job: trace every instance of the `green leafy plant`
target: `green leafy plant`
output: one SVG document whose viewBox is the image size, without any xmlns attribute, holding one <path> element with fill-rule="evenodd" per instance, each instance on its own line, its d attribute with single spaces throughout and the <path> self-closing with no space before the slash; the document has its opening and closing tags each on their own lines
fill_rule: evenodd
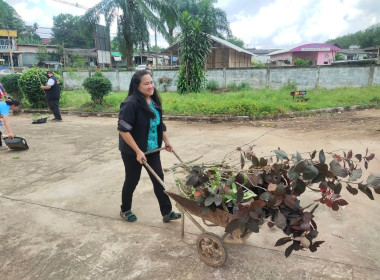
<svg viewBox="0 0 380 280">
<path fill-rule="evenodd" d="M 341 193 L 344 186 L 349 193 L 356 195 L 360 192 L 364 193 L 369 199 L 374 200 L 373 191 L 380 194 L 380 173 L 369 175 L 364 184 L 363 169 L 367 169 L 370 161 L 374 159 L 375 155 L 367 150 L 365 154 L 354 154 L 351 150 L 340 155 L 333 153 L 326 153 L 322 150 L 308 153 L 304 159 L 299 152 L 291 155 L 280 149 L 274 150 L 274 155 L 267 157 L 257 157 L 250 146 L 245 149 L 237 147 L 240 159 L 238 164 L 229 164 L 224 161 L 218 164 L 186 166 L 190 171 L 185 180 L 177 181 L 184 196 L 197 201 L 205 213 L 218 209 L 223 210 L 236 216 L 226 225 L 225 232 L 232 234 L 236 229 L 240 230 L 242 237 L 251 232 L 259 232 L 259 227 L 265 223 L 270 227 L 275 226 L 283 231 L 287 236 L 278 240 L 274 246 L 289 245 L 284 252 L 287 258 L 293 251 L 308 250 L 314 253 L 324 241 L 315 241 L 318 235 L 317 225 L 314 219 L 316 210 L 319 204 L 323 204 L 335 211 L 348 204 Z M 308 190 L 318 195 L 313 204 L 302 208 L 300 198 Z"/>
<path fill-rule="evenodd" d="M 34 67 L 27 70 L 22 74 L 18 80 L 18 85 L 23 95 L 28 101 L 33 108 L 45 108 L 46 106 L 45 96 L 44 92 L 41 88 L 41 82 L 44 86 L 46 84 L 47 78 L 45 75 L 46 71 L 39 68 Z"/>
<path fill-rule="evenodd" d="M 181 20 L 181 25 L 182 31 L 179 37 L 179 48 L 181 64 L 179 76 L 177 83 L 177 89 L 179 93 L 200 92 L 204 89 L 204 85 L 206 80 L 205 73 L 205 65 L 209 51 L 210 53 L 211 45 L 211 41 L 207 34 L 205 34 L 204 29 L 205 28 L 201 21 L 194 20 L 188 12 L 183 12 Z"/>
<path fill-rule="evenodd" d="M 18 85 L 18 81 L 20 77 L 20 74 L 9 74 L 2 76 L 0 79 L 0 81 L 4 87 L 6 91 L 9 96 L 15 99 L 20 100 L 22 99 L 22 94 L 20 89 Z"/>
<path fill-rule="evenodd" d="M 219 85 L 218 85 L 217 81 L 213 80 L 210 80 L 207 82 L 206 89 L 210 91 L 215 91 L 219 89 Z"/>
<path fill-rule="evenodd" d="M 298 66 L 309 66 L 310 64 L 311 63 L 307 60 L 301 59 L 302 58 L 298 58 L 293 61 L 293 65 Z"/>
<path fill-rule="evenodd" d="M 108 95 L 111 91 L 112 90 L 112 86 L 111 82 L 107 78 L 102 75 L 101 71 L 96 71 L 94 75 L 85 79 L 83 83 L 84 88 L 90 93 L 92 101 L 96 104 L 97 104 L 101 105 L 103 102 L 104 96 Z"/>
</svg>

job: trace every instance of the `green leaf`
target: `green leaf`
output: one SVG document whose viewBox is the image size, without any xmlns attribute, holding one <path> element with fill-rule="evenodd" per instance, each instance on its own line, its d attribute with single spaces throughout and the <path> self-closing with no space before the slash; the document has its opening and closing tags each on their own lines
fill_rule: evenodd
<svg viewBox="0 0 380 280">
<path fill-rule="evenodd" d="M 305 161 L 302 161 L 298 162 L 295 166 L 295 167 L 294 171 L 298 173 L 302 173 L 307 166 L 307 163 Z"/>
<path fill-rule="evenodd" d="M 362 169 L 358 169 L 353 171 L 348 179 L 348 181 L 355 181 L 361 178 L 362 174 Z M 367 180 L 368 182 L 368 179 Z"/>
<path fill-rule="evenodd" d="M 340 193 L 342 189 L 342 185 L 340 182 L 336 184 L 334 190 L 334 194 L 340 194 Z"/>
<path fill-rule="evenodd" d="M 330 171 L 334 174 L 332 175 L 339 176 L 340 172 L 341 172 L 342 166 L 340 164 L 337 159 L 333 159 L 330 163 Z"/>
<path fill-rule="evenodd" d="M 206 207 L 211 205 L 213 202 L 214 204 L 215 198 L 214 196 L 210 196 L 208 197 L 207 197 L 204 203 Z"/>
<path fill-rule="evenodd" d="M 319 172 L 318 170 L 315 166 L 311 165 L 307 165 L 303 172 L 303 179 L 306 180 L 312 180 L 317 176 Z"/>
<path fill-rule="evenodd" d="M 218 206 L 222 203 L 223 200 L 221 195 L 220 194 L 216 194 L 214 200 L 215 205 Z"/>
<path fill-rule="evenodd" d="M 326 159 L 325 156 L 323 149 L 319 152 L 319 162 L 322 164 L 324 164 Z"/>
<path fill-rule="evenodd" d="M 304 181 L 303 183 L 303 181 L 299 179 L 295 182 L 297 182 L 294 191 L 297 195 L 300 195 L 305 192 L 306 188 L 306 185 Z"/>
<path fill-rule="evenodd" d="M 380 186 L 380 174 L 372 174 L 368 176 L 367 181 L 368 186 L 370 186 L 375 188 Z"/>
<path fill-rule="evenodd" d="M 281 213 L 277 213 L 277 215 L 275 217 L 274 222 L 277 227 L 283 230 L 286 227 L 287 223 L 285 215 Z"/>
<path fill-rule="evenodd" d="M 297 162 L 303 161 L 302 160 L 302 159 L 301 155 L 297 150 L 296 154 Z"/>
<path fill-rule="evenodd" d="M 293 166 L 289 169 L 288 174 L 289 179 L 293 181 L 297 179 L 300 175 L 300 174 L 295 171 L 295 166 Z"/>
<path fill-rule="evenodd" d="M 288 157 L 286 152 L 281 150 L 274 150 L 274 152 L 278 158 L 284 160 L 288 160 Z"/>
</svg>

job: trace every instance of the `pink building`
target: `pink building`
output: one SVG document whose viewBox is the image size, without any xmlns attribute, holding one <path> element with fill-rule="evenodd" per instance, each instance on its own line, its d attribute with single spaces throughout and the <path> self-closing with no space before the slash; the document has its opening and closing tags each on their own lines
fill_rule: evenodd
<svg viewBox="0 0 380 280">
<path fill-rule="evenodd" d="M 318 43 L 307 44 L 298 46 L 293 48 L 280 50 L 270 53 L 270 61 L 275 64 L 279 66 L 288 65 L 293 65 L 294 60 L 299 58 L 310 61 L 312 65 L 331 65 L 331 62 L 334 61 L 335 56 L 335 52 L 340 50 L 340 48 L 330 44 Z"/>
</svg>

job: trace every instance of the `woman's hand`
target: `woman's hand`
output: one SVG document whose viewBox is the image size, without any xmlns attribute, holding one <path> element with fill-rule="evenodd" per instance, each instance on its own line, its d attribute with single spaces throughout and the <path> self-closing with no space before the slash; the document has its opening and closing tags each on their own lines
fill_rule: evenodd
<svg viewBox="0 0 380 280">
<path fill-rule="evenodd" d="M 168 152 L 172 152 L 173 151 L 173 147 L 170 142 L 166 142 L 165 145 L 165 147 Z"/>
<path fill-rule="evenodd" d="M 8 133 L 8 137 L 10 140 L 14 139 L 13 133 L 11 132 Z"/>
<path fill-rule="evenodd" d="M 146 162 L 147 160 L 144 153 L 140 150 L 136 153 L 136 159 L 140 164 L 144 164 L 143 163 L 144 160 Z"/>
</svg>

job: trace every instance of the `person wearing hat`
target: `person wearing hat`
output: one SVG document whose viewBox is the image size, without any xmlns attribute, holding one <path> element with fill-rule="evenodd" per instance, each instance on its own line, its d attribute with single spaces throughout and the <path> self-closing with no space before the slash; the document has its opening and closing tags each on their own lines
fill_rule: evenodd
<svg viewBox="0 0 380 280">
<path fill-rule="evenodd" d="M 48 80 L 45 86 L 41 86 L 41 87 L 46 93 L 46 98 L 50 109 L 53 113 L 55 118 L 51 121 L 62 121 L 62 117 L 61 117 L 59 105 L 60 93 L 60 84 L 59 84 L 57 79 L 54 75 L 52 71 L 48 70 L 46 73 L 48 77 Z"/>
</svg>

